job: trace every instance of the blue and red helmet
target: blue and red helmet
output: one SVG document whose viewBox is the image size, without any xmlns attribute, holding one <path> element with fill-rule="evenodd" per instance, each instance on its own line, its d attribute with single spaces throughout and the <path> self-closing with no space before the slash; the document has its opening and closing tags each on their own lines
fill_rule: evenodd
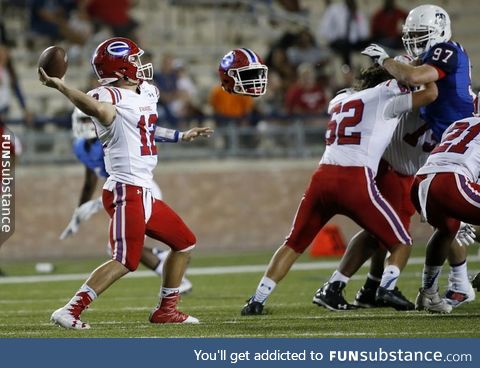
<svg viewBox="0 0 480 368">
<path fill-rule="evenodd" d="M 153 67 L 152 63 L 144 64 L 141 63 L 140 58 L 145 52 L 138 47 L 136 43 L 127 38 L 115 37 L 102 42 L 96 49 L 92 57 L 91 64 L 100 84 L 103 85 L 109 84 L 120 79 L 127 79 L 133 83 L 137 83 L 141 80 L 151 80 L 153 77 Z"/>
<path fill-rule="evenodd" d="M 268 74 L 268 68 L 260 57 L 253 50 L 246 48 L 238 48 L 227 53 L 221 60 L 219 67 L 219 75 L 222 87 L 227 92 L 241 95 L 260 96 L 265 94 L 267 88 Z"/>
</svg>

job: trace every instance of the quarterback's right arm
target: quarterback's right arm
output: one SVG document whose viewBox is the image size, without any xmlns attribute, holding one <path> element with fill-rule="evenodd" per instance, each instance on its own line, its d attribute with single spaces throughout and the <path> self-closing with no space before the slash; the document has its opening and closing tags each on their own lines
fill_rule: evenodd
<svg viewBox="0 0 480 368">
<path fill-rule="evenodd" d="M 77 89 L 67 86 L 64 81 L 58 78 L 48 76 L 42 68 L 39 68 L 39 77 L 42 84 L 58 90 L 63 94 L 78 108 L 87 115 L 94 118 L 104 126 L 108 126 L 112 124 L 116 116 L 116 109 L 112 104 L 104 102 L 100 102 Z"/>
</svg>

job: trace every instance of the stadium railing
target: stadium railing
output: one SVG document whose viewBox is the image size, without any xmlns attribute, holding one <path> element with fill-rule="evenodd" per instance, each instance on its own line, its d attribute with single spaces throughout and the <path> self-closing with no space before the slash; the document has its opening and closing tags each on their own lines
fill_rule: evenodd
<svg viewBox="0 0 480 368">
<path fill-rule="evenodd" d="M 157 144 L 160 160 L 186 160 L 236 158 L 299 158 L 320 157 L 324 150 L 324 137 L 328 120 L 325 115 L 309 116 L 285 116 L 268 119 L 261 118 L 255 126 L 240 127 L 233 121 L 215 128 L 215 132 L 210 139 L 200 139 L 188 144 L 177 144 L 167 143 Z M 22 164 L 30 165 L 52 163 L 74 163 L 76 159 L 72 151 L 72 145 L 73 137 L 70 129 L 53 128 L 50 122 L 45 129 L 32 129 L 18 130 L 17 134 L 23 146 L 23 152 L 20 159 Z M 205 117 L 203 125 L 208 126 L 213 121 L 213 117 Z"/>
</svg>

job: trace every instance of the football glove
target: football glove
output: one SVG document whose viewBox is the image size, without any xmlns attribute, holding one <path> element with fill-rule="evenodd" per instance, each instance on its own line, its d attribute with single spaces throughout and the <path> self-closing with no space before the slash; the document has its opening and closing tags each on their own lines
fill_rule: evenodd
<svg viewBox="0 0 480 368">
<path fill-rule="evenodd" d="M 472 225 L 461 222 L 461 224 L 455 238 L 457 242 L 460 246 L 468 246 L 474 243 L 475 242 L 476 234 L 476 230 Z"/>
<path fill-rule="evenodd" d="M 368 56 L 372 59 L 374 63 L 378 63 L 380 66 L 384 66 L 383 65 L 384 60 L 390 57 L 382 47 L 376 44 L 371 44 L 371 45 L 364 49 L 361 53 L 362 54 Z"/>
<path fill-rule="evenodd" d="M 102 201 L 101 196 L 97 198 L 89 201 L 76 208 L 69 223 L 65 229 L 60 236 L 60 240 L 63 240 L 77 232 L 79 227 L 80 223 L 87 220 L 94 214 L 99 211 L 102 206 Z"/>
</svg>

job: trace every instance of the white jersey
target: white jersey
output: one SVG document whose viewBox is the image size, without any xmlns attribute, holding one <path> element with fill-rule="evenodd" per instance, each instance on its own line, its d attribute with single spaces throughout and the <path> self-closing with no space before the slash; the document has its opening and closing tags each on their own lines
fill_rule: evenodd
<svg viewBox="0 0 480 368">
<path fill-rule="evenodd" d="M 399 123 L 393 135 L 390 143 L 386 149 L 383 157 L 395 171 L 403 175 L 415 175 L 420 168 L 424 165 L 430 153 L 435 147 L 438 142 L 434 139 L 432 131 L 425 122 L 421 119 L 418 111 L 412 111 L 412 112 L 401 115 Z"/>
<path fill-rule="evenodd" d="M 376 174 L 379 162 L 399 122 L 400 115 L 411 110 L 412 104 L 412 93 L 397 84 L 397 80 L 390 80 L 372 88 L 357 92 L 349 90 L 336 96 L 330 103 L 328 111 L 331 116 L 326 135 L 326 149 L 320 163 L 344 166 L 355 166 L 368 167 Z"/>
<path fill-rule="evenodd" d="M 418 172 L 417 175 L 446 172 L 454 172 L 466 177 L 471 181 L 477 182 L 480 172 L 480 118 L 476 117 L 471 117 L 457 121 L 450 125 L 443 134 L 440 145 L 433 150 L 426 163 Z"/>
<path fill-rule="evenodd" d="M 87 94 L 100 101 L 112 103 L 116 109 L 116 117 L 112 124 L 106 127 L 93 118 L 97 134 L 104 148 L 106 170 L 109 176 L 103 188 L 111 191 L 116 182 L 149 188 L 153 186 L 153 176 L 152 171 L 157 163 L 157 152 L 154 139 L 155 126 L 157 119 L 157 103 L 159 96 L 158 88 L 143 81 L 138 88 L 139 93 L 128 89 L 104 86 L 92 90 Z"/>
</svg>

